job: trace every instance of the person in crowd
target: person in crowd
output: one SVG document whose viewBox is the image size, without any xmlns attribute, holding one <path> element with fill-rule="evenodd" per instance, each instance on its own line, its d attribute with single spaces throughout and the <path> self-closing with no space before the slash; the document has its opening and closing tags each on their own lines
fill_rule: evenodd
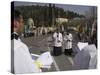
<svg viewBox="0 0 100 75">
<path fill-rule="evenodd" d="M 65 44 L 65 48 L 64 53 L 66 55 L 71 56 L 73 51 L 72 50 L 72 42 L 73 38 L 71 33 L 68 32 L 70 31 L 67 31 L 64 37 Z"/>
<path fill-rule="evenodd" d="M 61 33 L 59 28 L 57 28 L 53 35 L 53 40 L 54 44 L 53 53 L 54 56 L 57 56 L 62 54 L 62 46 L 63 38 L 62 33 Z"/>
<path fill-rule="evenodd" d="M 32 58 L 29 52 L 29 50 L 26 44 L 22 42 L 19 36 L 20 36 L 24 27 L 23 26 L 23 17 L 21 13 L 19 12 L 21 11 L 15 10 L 13 11 L 12 9 L 11 14 L 11 72 L 15 74 L 30 73 L 36 72 L 40 72 L 40 69 L 37 69 L 37 67 L 33 62 Z"/>
</svg>

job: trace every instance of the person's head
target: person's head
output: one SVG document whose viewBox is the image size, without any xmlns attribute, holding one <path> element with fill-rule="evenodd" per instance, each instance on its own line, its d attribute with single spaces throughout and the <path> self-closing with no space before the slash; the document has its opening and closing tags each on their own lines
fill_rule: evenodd
<svg viewBox="0 0 100 75">
<path fill-rule="evenodd" d="M 59 33 L 60 31 L 59 27 L 58 29 L 57 27 L 56 32 Z"/>
<path fill-rule="evenodd" d="M 68 31 L 67 29 L 66 34 L 69 35 L 69 30 Z"/>
<path fill-rule="evenodd" d="M 14 13 L 11 18 L 12 18 L 12 23 L 11 26 L 12 24 L 11 28 L 12 26 L 12 32 L 16 32 L 20 35 L 23 29 L 23 18 L 21 13 L 19 12 L 21 11 L 15 10 L 14 10 L 13 14 Z"/>
</svg>

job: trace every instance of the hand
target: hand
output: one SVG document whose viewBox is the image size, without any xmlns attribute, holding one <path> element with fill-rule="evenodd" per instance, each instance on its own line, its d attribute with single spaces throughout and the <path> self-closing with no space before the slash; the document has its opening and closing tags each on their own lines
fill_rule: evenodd
<svg viewBox="0 0 100 75">
<path fill-rule="evenodd" d="M 58 43 L 62 41 L 58 40 L 57 43 L 58 41 Z"/>
<path fill-rule="evenodd" d="M 71 40 L 66 40 L 69 41 Z"/>
</svg>

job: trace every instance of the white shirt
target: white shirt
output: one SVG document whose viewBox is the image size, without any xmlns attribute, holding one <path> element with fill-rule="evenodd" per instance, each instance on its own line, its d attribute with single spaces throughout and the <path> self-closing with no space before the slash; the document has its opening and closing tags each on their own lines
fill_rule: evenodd
<svg viewBox="0 0 100 75">
<path fill-rule="evenodd" d="M 54 46 L 58 47 L 62 46 L 62 44 L 63 38 L 61 33 L 59 33 L 55 32 L 53 35 L 54 42 Z M 58 41 L 59 41 L 59 42 L 58 43 Z"/>
<path fill-rule="evenodd" d="M 19 74 L 23 73 L 28 73 L 37 72 L 41 71 L 37 69 L 35 64 L 34 64 L 31 56 L 29 52 L 28 48 L 24 43 L 19 40 L 14 39 L 11 41 L 12 43 L 11 47 L 12 45 L 11 49 L 14 50 L 14 73 L 16 74 L 21 73 Z"/>
<path fill-rule="evenodd" d="M 66 48 L 64 49 L 68 49 L 72 48 L 72 34 L 70 32 L 69 35 L 65 35 L 64 37 L 65 45 Z M 69 40 L 71 41 L 68 41 Z"/>
</svg>

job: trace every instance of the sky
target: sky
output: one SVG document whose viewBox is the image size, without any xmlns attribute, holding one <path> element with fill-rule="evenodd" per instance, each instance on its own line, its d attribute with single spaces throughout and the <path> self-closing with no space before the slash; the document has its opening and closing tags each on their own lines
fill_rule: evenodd
<svg viewBox="0 0 100 75">
<path fill-rule="evenodd" d="M 84 15 L 87 11 L 89 11 L 92 6 L 87 6 L 79 5 L 75 5 L 61 4 L 55 4 L 56 7 L 63 8 L 66 12 L 68 10 L 73 11 L 80 14 Z M 15 2 L 14 5 L 16 6 L 20 6 L 24 5 L 24 6 L 37 5 L 43 6 L 47 5 L 48 7 L 48 4 L 46 3 L 41 3 L 27 2 Z"/>
</svg>

